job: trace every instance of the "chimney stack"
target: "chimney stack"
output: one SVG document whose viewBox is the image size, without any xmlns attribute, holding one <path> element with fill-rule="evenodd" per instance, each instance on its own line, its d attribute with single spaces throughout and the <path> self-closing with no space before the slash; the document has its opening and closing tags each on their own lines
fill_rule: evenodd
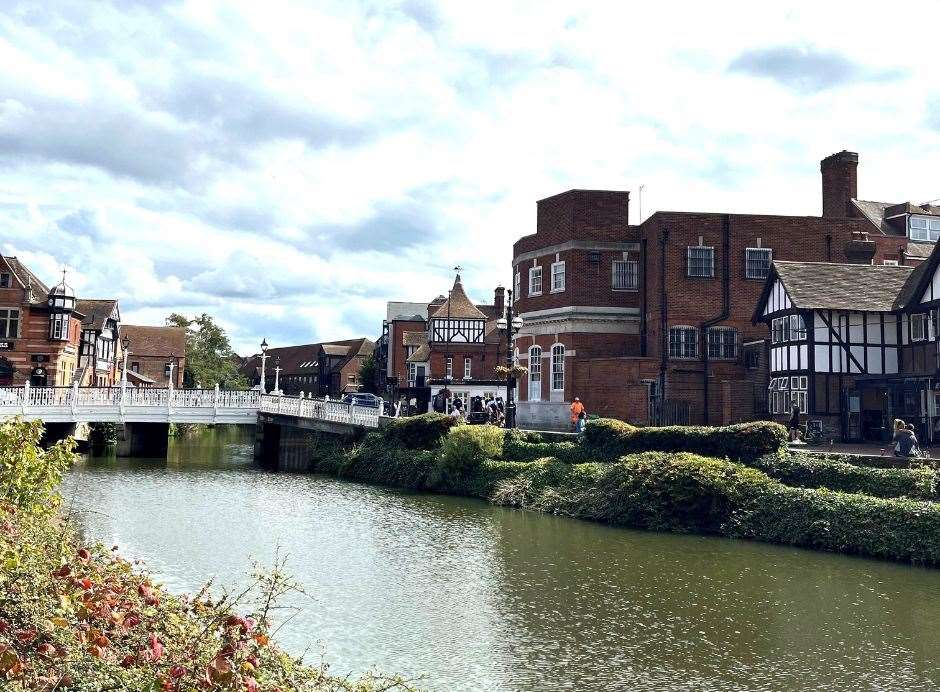
<svg viewBox="0 0 940 692">
<path fill-rule="evenodd" d="M 496 287 L 494 294 L 494 305 L 495 311 L 498 316 L 503 316 L 505 309 L 505 288 L 501 285 Z"/>
<path fill-rule="evenodd" d="M 856 264 L 872 264 L 876 251 L 876 245 L 874 241 L 870 240 L 867 232 L 861 231 L 853 231 L 851 240 L 846 241 L 844 248 L 844 253 L 846 258 L 846 262 Z"/>
<path fill-rule="evenodd" d="M 820 163 L 822 178 L 822 216 L 832 218 L 842 218 L 855 215 L 852 210 L 851 198 L 857 198 L 857 178 L 858 154 L 844 150 L 824 158 Z"/>
</svg>

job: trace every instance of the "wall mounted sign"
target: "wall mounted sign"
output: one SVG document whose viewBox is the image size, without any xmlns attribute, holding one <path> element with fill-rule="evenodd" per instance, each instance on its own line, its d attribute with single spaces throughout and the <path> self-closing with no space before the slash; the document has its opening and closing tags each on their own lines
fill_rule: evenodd
<svg viewBox="0 0 940 692">
<path fill-rule="evenodd" d="M 15 346 L 15 343 L 11 341 L 0 341 L 0 350 L 13 350 Z"/>
<path fill-rule="evenodd" d="M 35 354 L 31 356 L 31 362 L 38 363 L 44 363 L 49 361 L 49 356 L 44 354 Z"/>
</svg>

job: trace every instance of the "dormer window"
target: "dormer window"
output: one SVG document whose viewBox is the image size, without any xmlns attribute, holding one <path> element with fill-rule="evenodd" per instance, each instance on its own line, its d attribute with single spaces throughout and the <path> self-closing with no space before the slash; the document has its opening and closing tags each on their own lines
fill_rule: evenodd
<svg viewBox="0 0 940 692">
<path fill-rule="evenodd" d="M 913 240 L 936 242 L 940 239 L 940 218 L 933 218 L 929 217 L 913 215 L 909 217 L 909 237 Z"/>
</svg>

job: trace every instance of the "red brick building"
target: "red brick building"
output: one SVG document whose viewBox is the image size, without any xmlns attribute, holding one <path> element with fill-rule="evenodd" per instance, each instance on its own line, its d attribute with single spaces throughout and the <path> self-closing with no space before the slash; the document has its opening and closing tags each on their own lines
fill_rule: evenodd
<svg viewBox="0 0 940 692">
<path fill-rule="evenodd" d="M 173 387 L 183 388 L 183 375 L 186 363 L 185 346 L 185 330 L 179 327 L 157 326 L 122 325 L 121 331 L 122 339 L 128 339 L 129 354 L 127 359 L 128 375 L 128 382 L 136 386 L 167 388 L 170 382 L 170 373 L 172 369 Z"/>
<path fill-rule="evenodd" d="M 513 264 L 515 310 L 524 318 L 524 327 L 516 339 L 519 362 L 530 370 L 519 389 L 519 424 L 535 427 L 565 427 L 571 400 L 579 396 L 590 412 L 640 422 L 681 422 L 722 424 L 766 415 L 766 327 L 752 323 L 752 317 L 773 260 L 916 264 L 928 255 L 940 233 L 930 211 L 916 205 L 869 202 L 857 199 L 857 154 L 842 151 L 821 161 L 823 213 L 820 217 L 680 212 L 657 212 L 635 227 L 628 220 L 629 192 L 572 190 L 537 202 L 537 232 L 515 242 Z"/>
</svg>

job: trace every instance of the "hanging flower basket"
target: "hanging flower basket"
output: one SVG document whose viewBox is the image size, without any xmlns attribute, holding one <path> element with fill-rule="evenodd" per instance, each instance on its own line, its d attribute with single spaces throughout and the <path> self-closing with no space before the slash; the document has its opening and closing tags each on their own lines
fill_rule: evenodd
<svg viewBox="0 0 940 692">
<path fill-rule="evenodd" d="M 514 365 L 510 367 L 499 365 L 501 366 L 496 366 L 495 371 L 496 375 L 501 378 L 506 378 L 510 376 L 516 379 L 520 379 L 524 377 L 528 374 L 528 369 L 520 365 Z"/>
</svg>

